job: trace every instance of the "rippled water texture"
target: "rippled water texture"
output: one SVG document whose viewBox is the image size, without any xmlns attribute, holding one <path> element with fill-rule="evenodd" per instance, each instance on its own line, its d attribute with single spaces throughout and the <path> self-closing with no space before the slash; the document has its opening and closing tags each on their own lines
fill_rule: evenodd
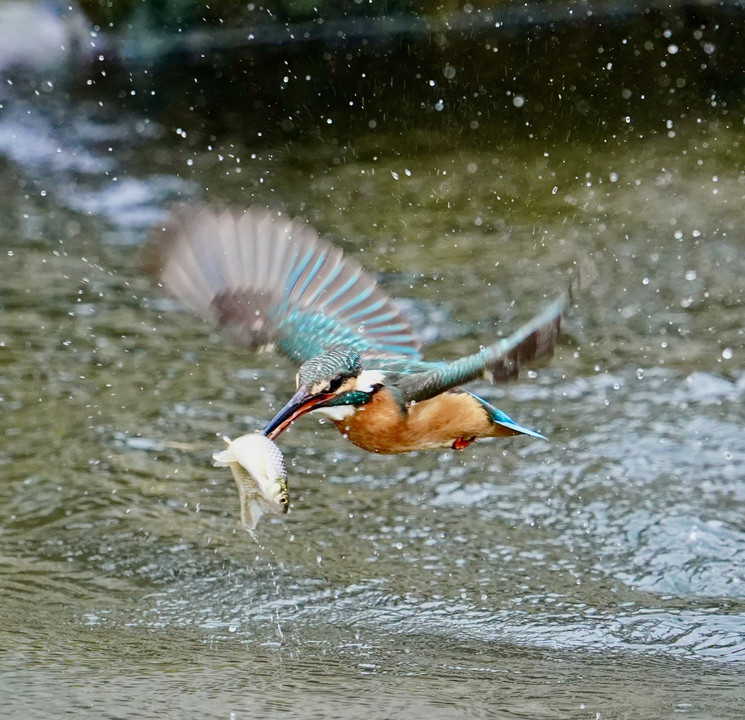
<svg viewBox="0 0 745 720">
<path fill-rule="evenodd" d="M 16 71 L 0 106 L 0 407 L 0 694 L 9 717 L 354 717 L 647 718 L 741 718 L 745 648 L 745 394 L 743 205 L 745 198 L 742 50 L 729 33 L 743 18 L 711 11 L 586 22 L 401 37 L 376 45 L 269 44 L 231 54 L 161 58 L 152 73 L 134 60 L 86 64 L 49 84 Z M 331 427 L 306 418 L 281 437 L 294 498 L 287 520 L 262 519 L 256 542 L 239 527 L 237 493 L 227 470 L 210 466 L 221 438 L 260 427 L 291 394 L 295 367 L 282 357 L 243 352 L 160 294 L 140 272 L 137 253 L 149 226 L 174 200 L 194 198 L 241 206 L 258 203 L 304 216 L 373 271 L 420 328 L 432 359 L 469 352 L 527 317 L 563 287 L 574 262 L 594 261 L 599 280 L 579 297 L 555 357 L 509 386 L 475 386 L 511 416 L 551 438 L 478 443 L 464 451 L 377 457 L 346 444 Z"/>
</svg>

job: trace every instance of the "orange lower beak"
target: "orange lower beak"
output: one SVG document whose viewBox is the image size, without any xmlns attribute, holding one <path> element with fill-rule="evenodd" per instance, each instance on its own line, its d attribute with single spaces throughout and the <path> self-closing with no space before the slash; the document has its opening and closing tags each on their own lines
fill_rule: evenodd
<svg viewBox="0 0 745 720">
<path fill-rule="evenodd" d="M 315 395 L 311 395 L 305 387 L 300 387 L 297 391 L 287 403 L 267 425 L 262 432 L 266 436 L 271 440 L 275 440 L 293 421 L 321 405 L 333 396 L 333 393 L 322 393 Z"/>
</svg>

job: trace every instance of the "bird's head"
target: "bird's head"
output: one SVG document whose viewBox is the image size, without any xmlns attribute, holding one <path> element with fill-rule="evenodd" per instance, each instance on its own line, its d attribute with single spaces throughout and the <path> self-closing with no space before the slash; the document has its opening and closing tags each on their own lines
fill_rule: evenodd
<svg viewBox="0 0 745 720">
<path fill-rule="evenodd" d="M 356 408 L 368 402 L 375 391 L 383 386 L 383 373 L 378 370 L 367 370 L 363 369 L 359 355 L 356 351 L 341 347 L 331 349 L 303 363 L 296 376 L 296 393 L 268 424 L 262 432 L 273 441 L 291 423 L 299 417 L 313 410 L 324 410 L 327 415 L 335 419 L 340 419 L 354 412 Z"/>
</svg>

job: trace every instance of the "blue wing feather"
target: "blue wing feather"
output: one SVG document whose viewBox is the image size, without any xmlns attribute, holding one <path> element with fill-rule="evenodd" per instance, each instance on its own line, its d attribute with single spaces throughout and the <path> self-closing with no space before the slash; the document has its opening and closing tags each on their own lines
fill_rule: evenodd
<svg viewBox="0 0 745 720">
<path fill-rule="evenodd" d="M 309 225 L 256 207 L 242 214 L 216 210 L 208 207 L 176 209 L 162 227 L 156 228 L 150 243 L 151 269 L 157 271 L 163 284 L 201 316 L 231 330 L 243 344 L 253 347 L 272 343 L 293 359 L 303 362 L 336 345 L 343 344 L 354 348 L 365 358 L 420 358 L 419 342 L 406 318 L 355 260 L 343 257 L 340 250 L 320 239 Z"/>
</svg>

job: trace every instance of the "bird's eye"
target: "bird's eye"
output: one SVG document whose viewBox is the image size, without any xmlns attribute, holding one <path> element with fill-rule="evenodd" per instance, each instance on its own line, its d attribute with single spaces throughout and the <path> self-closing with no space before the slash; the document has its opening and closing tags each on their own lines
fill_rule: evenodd
<svg viewBox="0 0 745 720">
<path fill-rule="evenodd" d="M 342 384 L 343 380 L 342 376 L 337 376 L 330 381 L 328 387 L 328 392 L 336 392 Z"/>
</svg>

